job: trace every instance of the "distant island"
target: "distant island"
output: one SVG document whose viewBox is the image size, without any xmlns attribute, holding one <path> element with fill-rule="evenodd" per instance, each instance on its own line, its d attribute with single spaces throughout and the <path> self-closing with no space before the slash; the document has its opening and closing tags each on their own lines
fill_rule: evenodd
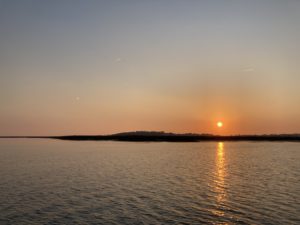
<svg viewBox="0 0 300 225">
<path fill-rule="evenodd" d="M 133 132 L 126 132 L 108 135 L 79 135 L 57 136 L 1 136 L 0 138 L 48 138 L 64 140 L 83 141 L 93 140 L 98 141 L 120 141 L 143 142 L 189 142 L 212 141 L 287 141 L 300 142 L 300 134 L 276 134 L 254 135 L 229 135 L 225 136 L 208 134 L 203 134 L 185 133 L 183 134 L 169 133 L 161 131 L 135 131 Z"/>
</svg>

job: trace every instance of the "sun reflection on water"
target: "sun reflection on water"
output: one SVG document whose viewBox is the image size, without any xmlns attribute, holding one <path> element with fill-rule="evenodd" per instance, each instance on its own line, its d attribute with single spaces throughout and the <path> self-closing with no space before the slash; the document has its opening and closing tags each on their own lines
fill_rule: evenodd
<svg viewBox="0 0 300 225">
<path fill-rule="evenodd" d="M 224 204 L 226 201 L 227 194 L 226 191 L 226 176 L 225 155 L 224 146 L 223 142 L 219 142 L 217 146 L 216 157 L 215 162 L 215 166 L 214 187 L 214 191 L 216 194 L 216 202 L 217 210 L 212 211 L 215 215 L 222 216 L 224 215 Z"/>
</svg>

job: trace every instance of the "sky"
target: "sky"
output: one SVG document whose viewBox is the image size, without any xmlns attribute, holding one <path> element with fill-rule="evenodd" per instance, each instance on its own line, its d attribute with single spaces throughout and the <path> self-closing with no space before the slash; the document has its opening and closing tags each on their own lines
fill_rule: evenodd
<svg viewBox="0 0 300 225">
<path fill-rule="evenodd" d="M 0 135 L 55 135 L 78 134 L 107 134 L 126 131 L 149 130 L 183 133 L 245 134 L 280 133 L 300 133 L 300 0 L 209 0 L 205 1 L 187 0 L 128 0 L 98 1 L 54 0 L 50 1 L 12 0 L 0 0 Z M 225 125 L 220 129 L 216 125 L 219 120 Z"/>
</svg>

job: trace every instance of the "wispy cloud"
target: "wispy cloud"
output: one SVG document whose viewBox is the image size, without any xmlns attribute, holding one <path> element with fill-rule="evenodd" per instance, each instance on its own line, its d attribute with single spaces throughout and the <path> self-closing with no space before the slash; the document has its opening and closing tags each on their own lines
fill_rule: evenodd
<svg viewBox="0 0 300 225">
<path fill-rule="evenodd" d="M 242 69 L 242 72 L 248 73 L 249 72 L 253 72 L 255 69 L 252 67 L 246 67 Z"/>
<path fill-rule="evenodd" d="M 117 63 L 119 63 L 123 61 L 122 58 L 116 58 L 115 61 Z"/>
</svg>

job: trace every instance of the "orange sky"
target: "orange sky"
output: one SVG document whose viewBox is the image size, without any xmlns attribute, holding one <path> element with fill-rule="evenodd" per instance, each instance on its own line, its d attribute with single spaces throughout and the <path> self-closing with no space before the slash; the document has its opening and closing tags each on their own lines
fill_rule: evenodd
<svg viewBox="0 0 300 225">
<path fill-rule="evenodd" d="M 185 132 L 226 134 L 272 133 L 300 133 L 300 78 L 299 74 L 300 44 L 300 1 L 252 1 L 246 4 L 235 0 L 233 5 L 225 1 L 169 1 L 155 2 L 147 1 L 114 3 L 109 1 L 105 2 L 75 2 L 71 5 L 65 1 L 51 2 L 14 2 L 8 1 L 0 5 L 0 49 L 0 135 L 52 135 L 75 134 L 106 134 L 125 131 L 144 130 L 153 130 L 184 133 Z M 224 125 L 220 130 L 216 125 L 217 121 L 223 121 Z"/>
</svg>

